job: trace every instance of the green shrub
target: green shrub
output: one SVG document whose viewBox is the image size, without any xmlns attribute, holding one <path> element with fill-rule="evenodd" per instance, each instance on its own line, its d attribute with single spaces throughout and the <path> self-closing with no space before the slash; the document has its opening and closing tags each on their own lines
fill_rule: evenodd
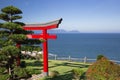
<svg viewBox="0 0 120 80">
<path fill-rule="evenodd" d="M 52 78 L 57 77 L 59 74 L 59 72 L 57 71 L 50 71 L 49 76 Z"/>
<path fill-rule="evenodd" d="M 99 60 L 103 57 L 105 56 L 102 55 L 98 55 L 97 58 L 97 60 Z"/>
<path fill-rule="evenodd" d="M 0 74 L 3 74 L 6 69 L 7 68 L 0 67 Z"/>
<path fill-rule="evenodd" d="M 7 80 L 10 76 L 7 74 L 0 74 L 0 80 Z"/>
<path fill-rule="evenodd" d="M 30 77 L 30 75 L 26 69 L 24 68 L 16 67 L 14 70 L 14 75 L 15 75 L 19 78 L 26 78 Z"/>
<path fill-rule="evenodd" d="M 92 65 L 88 68 L 87 73 L 86 71 L 87 80 L 119 80 L 120 78 L 120 66 L 116 64 L 115 64 L 107 59 L 108 58 L 102 57 L 101 59 L 97 61 Z"/>
<path fill-rule="evenodd" d="M 79 68 L 74 69 L 72 70 L 73 76 L 75 79 L 79 79 L 83 76 L 84 72 L 84 71 Z"/>
<path fill-rule="evenodd" d="M 27 67 L 26 66 L 26 65 L 25 61 L 21 61 L 20 67 L 23 68 Z"/>
</svg>

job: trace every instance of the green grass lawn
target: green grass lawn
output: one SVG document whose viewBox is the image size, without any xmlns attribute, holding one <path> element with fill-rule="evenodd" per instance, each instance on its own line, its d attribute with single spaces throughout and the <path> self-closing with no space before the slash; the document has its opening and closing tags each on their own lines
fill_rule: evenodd
<svg viewBox="0 0 120 80">
<path fill-rule="evenodd" d="M 56 70 L 57 71 L 61 74 L 63 74 L 68 72 L 72 70 L 73 69 L 77 68 L 81 68 L 82 70 L 86 71 L 88 67 L 88 64 L 85 64 L 77 62 L 61 61 L 49 61 L 49 70 L 52 71 Z"/>
<path fill-rule="evenodd" d="M 49 60 L 49 71 L 58 71 L 61 76 L 65 78 L 65 77 L 68 78 L 65 76 L 71 76 L 71 70 L 78 68 L 84 71 L 85 73 L 88 68 L 88 66 L 91 64 L 86 64 L 78 62 L 63 61 L 55 60 Z M 33 71 L 30 73 L 34 74 L 38 74 L 42 72 L 41 71 L 43 70 L 43 62 L 42 61 L 30 60 L 23 60 L 26 62 L 27 68 L 26 66 L 27 69 Z M 63 79 L 66 80 L 68 79 Z"/>
<path fill-rule="evenodd" d="M 54 71 L 55 70 L 59 72 L 61 74 L 63 74 L 67 72 L 73 70 L 71 69 L 80 68 L 85 71 L 86 71 L 88 67 L 90 64 L 86 64 L 78 62 L 62 61 L 56 60 L 49 60 L 49 71 Z M 26 62 L 28 70 L 29 68 L 30 70 L 30 68 L 38 71 L 38 70 L 42 71 L 43 69 L 43 65 L 42 61 L 30 60 L 23 60 Z"/>
</svg>

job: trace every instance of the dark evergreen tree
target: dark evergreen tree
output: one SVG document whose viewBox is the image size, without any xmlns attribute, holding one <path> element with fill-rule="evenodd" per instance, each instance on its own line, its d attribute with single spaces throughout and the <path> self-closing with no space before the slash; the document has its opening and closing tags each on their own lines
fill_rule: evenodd
<svg viewBox="0 0 120 80">
<path fill-rule="evenodd" d="M 19 47 L 23 44 L 39 44 L 42 42 L 39 40 L 31 40 L 27 39 L 26 34 L 30 33 L 34 33 L 31 31 L 27 31 L 23 30 L 22 26 L 26 25 L 25 24 L 21 22 L 17 22 L 16 20 L 20 19 L 23 17 L 19 14 L 22 14 L 22 11 L 19 9 L 13 6 L 8 6 L 6 7 L 1 9 L 0 18 L 0 19 L 4 21 L 3 23 L 0 23 L 0 66 L 6 65 L 6 67 L 8 71 L 8 72 L 11 76 L 14 66 L 18 65 L 20 64 L 15 64 L 14 60 L 15 61 L 17 59 L 19 59 L 21 48 Z M 19 60 L 18 61 L 19 63 Z"/>
</svg>

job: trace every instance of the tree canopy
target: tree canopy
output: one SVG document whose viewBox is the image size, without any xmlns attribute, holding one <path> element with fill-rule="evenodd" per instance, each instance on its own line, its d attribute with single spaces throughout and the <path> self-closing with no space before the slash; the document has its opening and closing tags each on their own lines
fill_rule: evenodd
<svg viewBox="0 0 120 80">
<path fill-rule="evenodd" d="M 2 20 L 5 22 L 0 23 L 0 69 L 1 67 L 2 62 L 8 71 L 9 73 L 9 75 L 11 75 L 13 70 L 11 69 L 15 68 L 12 66 L 16 64 L 15 63 L 14 61 L 17 60 L 17 57 L 20 56 L 20 53 L 22 49 L 17 46 L 19 43 L 19 45 L 23 45 L 24 47 L 24 48 L 29 46 L 25 46 L 28 44 L 31 45 L 36 44 L 40 44 L 41 42 L 40 40 L 36 40 L 32 39 L 32 40 L 27 38 L 26 34 L 31 34 L 34 32 L 30 31 L 25 31 L 23 28 L 24 25 L 26 25 L 22 22 L 15 21 L 22 18 L 23 17 L 19 14 L 22 14 L 22 11 L 19 9 L 13 6 L 8 6 L 1 9 L 0 17 L 0 20 Z M 34 49 L 36 48 L 36 50 L 41 50 L 41 48 L 40 47 L 34 47 Z M 6 66 L 7 64 L 7 68 Z"/>
</svg>

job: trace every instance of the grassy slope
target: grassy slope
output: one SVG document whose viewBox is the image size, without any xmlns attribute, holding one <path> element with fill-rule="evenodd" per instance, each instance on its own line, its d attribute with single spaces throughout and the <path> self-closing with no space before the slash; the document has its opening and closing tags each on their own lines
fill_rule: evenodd
<svg viewBox="0 0 120 80">
<path fill-rule="evenodd" d="M 49 70 L 51 71 L 55 70 L 59 72 L 61 74 L 67 73 L 68 72 L 75 68 L 80 68 L 84 70 L 85 72 L 87 70 L 88 66 L 89 65 L 77 62 L 61 61 L 50 61 L 49 64 Z"/>
<path fill-rule="evenodd" d="M 78 62 L 73 62 L 65 61 L 61 61 L 55 60 L 57 61 L 53 60 L 49 60 L 49 71 L 54 71 L 55 70 L 59 72 L 61 74 L 63 74 L 70 71 L 75 68 L 80 68 L 84 70 L 85 72 L 87 69 L 89 64 L 86 64 Z M 42 71 L 43 70 L 43 66 L 42 62 L 39 62 L 35 60 L 25 60 L 27 65 L 28 70 L 29 69 L 33 69 L 37 71 Z"/>
</svg>

